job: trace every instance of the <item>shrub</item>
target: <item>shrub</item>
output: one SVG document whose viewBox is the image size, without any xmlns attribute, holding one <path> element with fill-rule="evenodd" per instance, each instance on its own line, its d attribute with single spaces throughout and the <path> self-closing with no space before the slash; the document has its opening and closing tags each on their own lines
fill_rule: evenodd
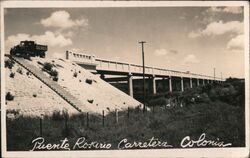
<svg viewBox="0 0 250 158">
<path fill-rule="evenodd" d="M 52 120 L 58 121 L 65 120 L 65 119 L 68 120 L 69 119 L 69 115 L 67 111 L 67 109 L 66 111 L 65 109 L 61 111 L 57 110 L 53 111 L 52 116 Z"/>
<path fill-rule="evenodd" d="M 17 70 L 18 73 L 23 74 L 22 68 L 19 67 Z"/>
<path fill-rule="evenodd" d="M 53 81 L 57 81 L 56 82 L 58 81 L 58 77 L 53 77 Z"/>
<path fill-rule="evenodd" d="M 161 105 L 159 106 L 163 105 L 166 105 L 167 104 L 167 100 L 163 97 L 159 98 L 149 101 L 151 102 L 148 103 L 152 106 L 154 106 Z"/>
<path fill-rule="evenodd" d="M 18 109 L 7 109 L 6 112 L 6 114 L 10 114 L 19 115 L 20 113 L 20 109 L 16 110 Z"/>
<path fill-rule="evenodd" d="M 67 110 L 65 109 L 63 109 L 62 114 L 65 119 L 69 119 L 69 115 Z"/>
<path fill-rule="evenodd" d="M 77 72 L 74 72 L 73 77 L 77 77 Z"/>
<path fill-rule="evenodd" d="M 9 92 L 7 92 L 6 96 L 6 100 L 10 101 L 14 100 L 14 95 L 13 95 Z"/>
<path fill-rule="evenodd" d="M 52 120 L 59 121 L 63 120 L 64 118 L 63 114 L 59 111 L 55 110 L 54 112 L 53 110 L 52 116 Z"/>
<path fill-rule="evenodd" d="M 11 78 L 14 78 L 15 74 L 16 73 L 11 72 L 10 75 Z"/>
<path fill-rule="evenodd" d="M 44 64 L 42 62 L 38 61 L 37 62 L 38 64 L 44 66 Z"/>
<path fill-rule="evenodd" d="M 208 95 L 206 94 L 208 93 L 201 93 L 203 94 L 199 95 L 200 96 L 196 98 L 197 102 L 201 102 L 208 103 L 210 102 L 210 99 Z"/>
<path fill-rule="evenodd" d="M 5 68 L 8 67 L 9 69 L 13 69 L 12 68 L 14 65 L 14 61 L 10 60 L 12 59 L 8 59 L 6 60 L 5 61 Z"/>
<path fill-rule="evenodd" d="M 92 84 L 93 81 L 90 79 L 86 79 L 85 82 L 89 84 Z"/>
<path fill-rule="evenodd" d="M 33 97 L 37 97 L 37 94 L 33 94 Z"/>
<path fill-rule="evenodd" d="M 43 66 L 43 69 L 48 70 L 46 71 L 51 71 L 53 66 L 51 63 L 47 62 L 45 62 Z"/>
<path fill-rule="evenodd" d="M 31 74 L 29 73 L 31 72 L 27 71 L 26 74 L 28 76 Z"/>
<path fill-rule="evenodd" d="M 53 70 L 53 68 L 50 72 L 50 75 L 56 77 L 58 77 L 58 71 L 57 70 Z"/>
<path fill-rule="evenodd" d="M 92 104 L 94 100 L 92 99 L 88 99 L 87 101 Z"/>
</svg>

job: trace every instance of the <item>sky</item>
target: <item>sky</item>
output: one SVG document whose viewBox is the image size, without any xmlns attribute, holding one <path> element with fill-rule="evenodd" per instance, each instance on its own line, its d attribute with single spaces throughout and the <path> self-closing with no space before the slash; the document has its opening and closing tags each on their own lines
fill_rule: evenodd
<svg viewBox="0 0 250 158">
<path fill-rule="evenodd" d="M 213 76 L 213 68 L 216 68 L 216 76 L 221 78 L 221 72 L 223 77 L 235 77 L 244 78 L 244 19 L 242 7 L 134 7 L 130 8 L 122 7 L 118 8 L 15 8 L 4 9 L 5 48 L 7 52 L 22 40 L 34 40 L 39 44 L 44 44 L 48 45 L 47 58 L 64 57 L 66 50 L 71 50 L 88 54 L 92 54 L 99 58 L 107 59 L 138 64 L 142 64 L 141 45 L 137 42 L 142 41 L 147 41 L 144 48 L 145 54 L 145 65 L 181 71 L 188 71 L 195 73 Z"/>
</svg>

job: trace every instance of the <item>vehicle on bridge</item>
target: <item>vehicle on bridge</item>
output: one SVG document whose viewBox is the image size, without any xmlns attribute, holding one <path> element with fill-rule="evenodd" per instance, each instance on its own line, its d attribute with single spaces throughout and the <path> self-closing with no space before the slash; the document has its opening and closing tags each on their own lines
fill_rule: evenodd
<svg viewBox="0 0 250 158">
<path fill-rule="evenodd" d="M 35 41 L 30 41 L 24 40 L 26 41 L 21 41 L 19 45 L 14 46 L 10 51 L 10 55 L 15 56 L 27 58 L 31 57 L 35 57 L 37 56 L 43 58 L 45 57 L 45 53 L 48 49 L 47 45 L 42 45 L 38 44 L 37 45 Z"/>
</svg>

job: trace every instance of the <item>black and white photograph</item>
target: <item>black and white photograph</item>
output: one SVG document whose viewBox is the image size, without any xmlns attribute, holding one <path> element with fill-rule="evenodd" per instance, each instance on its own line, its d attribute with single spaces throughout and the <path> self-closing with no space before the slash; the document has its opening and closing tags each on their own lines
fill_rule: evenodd
<svg viewBox="0 0 250 158">
<path fill-rule="evenodd" d="M 1 122 L 2 129 L 2 157 L 237 157 L 247 157 L 249 153 L 249 4 L 243 1 L 235 2 L 200 2 L 153 2 L 133 1 L 93 2 L 22 1 L 12 2 L 4 1 L 1 6 Z"/>
</svg>

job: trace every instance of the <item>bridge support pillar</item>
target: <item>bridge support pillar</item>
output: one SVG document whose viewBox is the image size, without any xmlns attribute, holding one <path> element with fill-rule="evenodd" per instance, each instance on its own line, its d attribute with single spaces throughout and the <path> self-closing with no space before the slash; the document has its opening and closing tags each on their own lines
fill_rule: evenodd
<svg viewBox="0 0 250 158">
<path fill-rule="evenodd" d="M 197 86 L 199 86 L 199 78 L 197 78 Z"/>
<path fill-rule="evenodd" d="M 181 77 L 181 90 L 183 93 L 184 89 L 184 84 L 183 77 Z"/>
<path fill-rule="evenodd" d="M 133 76 L 132 75 L 128 75 L 128 84 L 129 94 L 132 98 L 133 96 Z"/>
<path fill-rule="evenodd" d="M 205 84 L 205 79 L 203 79 L 203 87 Z"/>
<path fill-rule="evenodd" d="M 152 86 L 153 94 L 156 94 L 156 79 L 154 75 L 152 78 L 152 84 L 153 88 Z"/>
<path fill-rule="evenodd" d="M 190 78 L 190 88 L 193 88 L 192 82 L 192 78 Z"/>
<path fill-rule="evenodd" d="M 172 92 L 172 79 L 170 75 L 169 78 L 169 91 Z"/>
</svg>

